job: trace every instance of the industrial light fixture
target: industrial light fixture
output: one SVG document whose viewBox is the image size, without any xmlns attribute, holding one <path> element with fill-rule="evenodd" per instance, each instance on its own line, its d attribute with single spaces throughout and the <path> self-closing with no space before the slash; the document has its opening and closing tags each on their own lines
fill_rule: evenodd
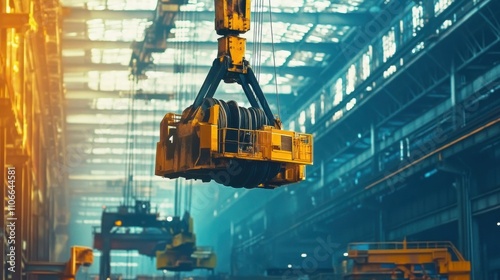
<svg viewBox="0 0 500 280">
<path fill-rule="evenodd" d="M 169 222 L 171 222 L 173 219 L 173 217 L 171 216 L 169 216 L 165 219 Z"/>
<path fill-rule="evenodd" d="M 497 222 L 497 226 L 500 226 L 500 222 Z"/>
<path fill-rule="evenodd" d="M 302 253 L 301 256 L 302 258 L 306 258 L 307 256 L 307 254 L 306 253 Z"/>
<path fill-rule="evenodd" d="M 342 256 L 347 257 L 348 255 L 348 253 L 346 252 L 342 254 L 344 255 Z"/>
<path fill-rule="evenodd" d="M 290 264 L 289 263 L 287 267 L 289 268 L 292 268 L 292 265 Z"/>
</svg>

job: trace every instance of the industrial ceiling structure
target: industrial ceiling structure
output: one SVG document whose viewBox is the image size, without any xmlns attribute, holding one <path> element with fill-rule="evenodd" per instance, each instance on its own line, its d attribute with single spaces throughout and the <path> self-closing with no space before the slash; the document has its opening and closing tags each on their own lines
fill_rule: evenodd
<svg viewBox="0 0 500 280">
<path fill-rule="evenodd" d="M 228 42 L 248 26 L 243 16 L 217 31 L 225 36 L 220 47 L 214 26 L 215 13 L 213 0 L 0 0 L 0 164 L 5 170 L 0 175 L 8 189 L 4 188 L 4 243 L 0 261 L 9 267 L 0 279 L 30 279 L 69 258 L 69 245 L 93 246 L 94 265 L 84 272 L 83 278 L 139 279 L 180 278 L 178 268 L 215 268 L 215 277 L 198 271 L 184 275 L 204 279 L 293 279 L 356 278 L 360 274 L 392 278 L 409 273 L 426 275 L 405 278 L 448 278 L 438 266 L 416 265 L 407 244 L 435 253 L 436 244 L 455 244 L 462 265 L 442 264 L 476 280 L 500 279 L 500 175 L 500 0 L 336 0 L 318 1 L 252 0 L 252 28 L 242 36 L 248 39 L 245 60 L 239 48 L 230 54 L 234 61 L 249 61 L 263 92 L 255 92 L 264 111 L 240 108 L 258 104 L 244 84 L 249 80 L 254 91 L 256 82 L 237 70 L 225 78 L 243 83 L 214 85 L 225 74 L 227 58 L 214 60 L 241 39 Z M 399 261 L 408 257 L 410 267 L 400 267 L 391 262 L 378 266 L 350 266 L 349 261 L 365 259 L 370 253 L 396 255 Z M 226 0 L 227 7 L 217 6 L 217 16 L 232 18 L 220 10 L 242 14 L 247 1 Z M 268 180 L 272 174 L 289 184 L 274 189 L 246 188 Z M 211 179 L 233 187 L 192 180 L 171 180 L 154 176 L 156 155 L 159 160 L 157 172 L 167 177 Z M 269 164 L 279 153 L 281 162 L 297 161 L 307 164 L 306 175 L 294 166 Z M 263 116 L 272 121 L 275 113 L 283 122 L 283 131 L 263 125 Z M 251 159 L 262 163 L 235 171 L 230 164 Z M 178 114 L 194 103 L 199 110 L 178 121 Z M 271 131 L 270 137 L 255 136 L 254 126 L 262 126 L 258 133 Z M 196 98 L 211 95 L 217 85 L 216 100 Z M 224 133 L 235 128 L 246 133 Z M 208 163 L 214 165 L 193 170 Z"/>
<path fill-rule="evenodd" d="M 491 0 L 388 0 L 266 1 L 253 1 L 251 30 L 243 35 L 248 39 L 247 56 L 273 112 L 281 117 L 285 129 L 314 134 L 315 163 L 307 172 L 307 182 L 262 194 L 262 190 L 228 189 L 211 183 L 193 188 L 192 213 L 204 244 L 217 240 L 223 271 L 230 271 L 236 275 L 254 275 L 270 268 L 297 267 L 317 244 L 328 240 L 329 249 L 342 247 L 331 240 L 346 242 L 353 238 L 385 240 L 411 235 L 415 238 L 443 237 L 435 232 L 453 232 L 450 239 L 466 250 L 474 242 L 467 228 L 472 226 L 464 213 L 486 214 L 477 220 L 479 224 L 489 224 L 495 213 L 494 203 L 498 189 L 487 168 L 478 168 L 477 173 L 486 176 L 481 188 L 475 189 L 475 210 L 466 209 L 467 198 L 455 202 L 450 186 L 473 179 L 443 166 L 449 162 L 482 158 L 485 166 L 495 166 L 499 159 L 494 155 L 498 117 L 493 110 L 498 103 L 497 55 L 499 46 L 498 23 L 495 17 L 499 3 Z M 145 73 L 147 78 L 134 80 L 129 69 L 133 42 L 143 40 L 145 30 L 150 24 L 158 1 L 96 0 L 63 0 L 64 13 L 62 47 L 66 104 L 66 137 L 69 187 L 71 196 L 70 244 L 87 244 L 91 242 L 91 227 L 99 225 L 103 207 L 116 206 L 123 202 L 126 167 L 132 160 L 135 197 L 150 200 L 161 214 L 168 215 L 174 210 L 174 189 L 180 185 L 189 186 L 202 183 L 180 180 L 174 181 L 154 177 L 155 143 L 158 139 L 160 122 L 166 112 L 180 112 L 192 103 L 217 55 L 217 37 L 214 27 L 214 3 L 210 0 L 190 0 L 179 8 L 164 53 L 153 53 L 154 65 Z M 123 252 L 112 258 L 112 270 L 127 275 L 150 272 L 153 266 L 135 253 Z M 215 98 L 238 101 L 239 105 L 247 105 L 240 86 L 220 85 Z M 316 260 L 318 266 L 328 267 L 332 263 Z M 441 218 L 427 219 L 426 213 L 432 212 Z M 490 231 L 478 235 L 491 240 Z M 478 105 L 468 112 L 467 102 Z M 126 147 L 131 138 L 134 144 L 132 149 Z"/>
<path fill-rule="evenodd" d="M 102 184 L 107 181 L 123 179 L 124 150 L 119 147 L 124 143 L 128 98 L 132 90 L 144 93 L 145 98 L 136 102 L 135 110 L 141 111 L 136 121 L 140 128 L 138 137 L 149 143 L 157 134 L 159 121 L 166 111 L 180 111 L 188 106 L 204 80 L 217 53 L 217 35 L 214 30 L 214 12 L 213 1 L 189 1 L 187 5 L 182 5 L 164 53 L 154 55 L 154 68 L 147 72 L 147 78 L 136 83 L 130 82 L 130 71 L 128 67 L 132 51 L 130 47 L 132 41 L 143 41 L 145 28 L 150 24 L 157 0 L 141 1 L 67 1 L 62 1 L 66 14 L 63 25 L 63 46 L 64 82 L 66 86 L 68 153 L 79 161 L 70 172 L 70 181 L 75 192 L 82 188 L 87 194 L 90 189 L 100 193 Z M 375 1 L 276 1 L 268 3 L 254 1 L 261 6 L 253 11 L 253 19 L 261 20 L 246 35 L 249 42 L 247 51 L 250 62 L 258 76 L 260 85 L 268 97 L 274 111 L 278 112 L 278 98 L 281 104 L 287 104 L 300 93 L 300 88 L 314 81 L 315 76 L 338 55 L 342 39 L 354 27 L 362 25 L 377 11 Z M 224 86 L 217 94 L 219 98 L 229 100 L 242 98 L 241 87 Z M 135 153 L 151 155 L 155 152 L 152 146 L 144 144 Z M 136 160 L 145 168 L 151 165 L 150 158 Z"/>
<path fill-rule="evenodd" d="M 73 238 L 71 244 L 88 243 L 91 237 L 89 228 L 100 224 L 101 207 L 115 206 L 123 202 L 123 190 L 127 160 L 127 132 L 131 124 L 128 116 L 131 95 L 135 95 L 134 106 L 135 113 L 133 137 L 136 143 L 133 150 L 134 182 L 138 198 L 150 199 L 160 212 L 166 215 L 173 212 L 173 183 L 153 176 L 155 146 L 159 133 L 159 123 L 166 112 L 179 112 L 190 105 L 201 86 L 217 54 L 217 35 L 214 29 L 214 2 L 210 0 L 191 0 L 181 7 L 171 31 L 165 53 L 153 53 L 154 65 L 146 74 L 147 78 L 135 82 L 130 78 L 131 42 L 144 40 L 144 33 L 154 16 L 157 0 L 130 1 L 126 0 L 90 0 L 86 1 L 62 0 L 64 13 L 62 47 L 67 119 L 66 127 L 69 186 L 72 197 L 72 236 L 85 231 L 85 237 Z M 363 25 L 375 16 L 383 2 L 378 0 L 336 1 L 261 1 L 252 2 L 252 28 L 244 36 L 248 40 L 247 57 L 274 112 L 285 120 L 295 108 L 289 106 L 309 83 L 316 83 L 315 77 L 334 62 L 339 64 L 347 58 L 339 57 L 342 40 L 355 28 Z M 235 100 L 245 105 L 241 87 L 232 85 L 223 85 L 219 89 L 215 97 L 226 100 Z"/>
</svg>

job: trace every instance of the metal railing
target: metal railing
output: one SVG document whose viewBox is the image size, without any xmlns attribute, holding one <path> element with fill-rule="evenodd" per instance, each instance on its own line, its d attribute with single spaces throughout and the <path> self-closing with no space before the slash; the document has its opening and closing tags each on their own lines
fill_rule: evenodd
<svg viewBox="0 0 500 280">
<path fill-rule="evenodd" d="M 450 253 L 453 259 L 461 261 L 465 261 L 462 255 L 452 243 L 448 241 L 435 241 L 415 242 L 411 242 L 403 241 L 401 242 L 372 242 L 350 243 L 348 246 L 348 251 L 355 250 L 394 250 L 417 249 L 447 249 Z"/>
<path fill-rule="evenodd" d="M 291 152 L 291 160 L 310 161 L 312 158 L 313 149 L 312 146 L 312 135 L 299 133 L 296 133 L 292 136 L 288 134 L 277 131 L 253 130 L 248 129 L 226 128 L 219 128 L 219 153 L 224 154 L 230 154 L 245 157 L 269 159 L 272 151 L 280 151 Z M 281 137 L 280 144 L 272 144 L 272 137 Z"/>
</svg>

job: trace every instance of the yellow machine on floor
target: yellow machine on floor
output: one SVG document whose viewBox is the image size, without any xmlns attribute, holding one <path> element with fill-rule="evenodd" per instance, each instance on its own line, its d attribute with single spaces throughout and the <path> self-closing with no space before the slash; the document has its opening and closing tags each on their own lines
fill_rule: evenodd
<svg viewBox="0 0 500 280">
<path fill-rule="evenodd" d="M 349 244 L 348 255 L 349 259 L 353 260 L 352 269 L 344 278 L 346 280 L 362 280 L 366 279 L 375 280 L 381 279 L 430 280 L 439 280 L 443 279 L 452 280 L 469 280 L 471 267 L 470 262 L 465 260 L 458 250 L 449 242 L 404 242 L 370 243 L 355 243 Z"/>
<path fill-rule="evenodd" d="M 78 271 L 81 266 L 90 266 L 93 262 L 93 252 L 91 248 L 80 246 L 72 246 L 70 252 L 70 259 L 65 263 L 43 262 L 38 261 L 34 262 L 28 262 L 25 266 L 25 271 L 27 275 L 39 276 L 43 277 L 43 279 L 74 280 L 76 279 L 76 275 Z M 28 279 L 33 279 L 29 276 L 28 276 Z"/>
<path fill-rule="evenodd" d="M 215 253 L 210 249 L 202 247 L 196 247 L 196 237 L 193 230 L 193 219 L 186 213 L 182 220 L 182 226 L 177 229 L 172 229 L 173 236 L 171 242 L 165 246 L 164 250 L 156 251 L 156 266 L 158 270 L 181 271 L 190 271 L 194 269 L 209 269 L 211 270 L 215 268 L 217 261 Z"/>
<path fill-rule="evenodd" d="M 246 39 L 238 36 L 250 30 L 250 9 L 251 1 L 237 1 L 215 0 L 215 28 L 218 34 L 224 36 L 218 39 L 218 54 L 192 106 L 188 107 L 181 115 L 167 113 L 161 124 L 160 140 L 157 144 L 156 157 L 156 175 L 169 178 L 183 177 L 189 179 L 199 179 L 205 182 L 213 180 L 226 186 L 251 188 L 255 187 L 272 188 L 304 180 L 305 176 L 305 166 L 313 163 L 313 135 L 282 130 L 280 120 L 274 117 L 252 70 L 245 59 Z M 227 83 L 239 83 L 252 107 L 248 108 L 241 107 L 234 101 L 227 102 L 212 98 L 221 80 Z"/>
</svg>

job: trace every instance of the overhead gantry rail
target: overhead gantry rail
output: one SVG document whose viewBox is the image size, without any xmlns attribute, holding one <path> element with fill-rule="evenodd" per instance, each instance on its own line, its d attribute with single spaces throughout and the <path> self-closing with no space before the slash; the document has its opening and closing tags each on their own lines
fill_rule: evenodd
<svg viewBox="0 0 500 280">
<path fill-rule="evenodd" d="M 155 11 L 152 25 L 146 28 L 143 42 L 132 42 L 131 48 L 133 52 L 129 63 L 130 75 L 136 81 L 145 77 L 145 72 L 153 63 L 152 53 L 161 53 L 165 51 L 167 46 L 167 39 L 171 34 L 171 30 L 175 25 L 175 18 L 180 10 L 180 5 L 186 4 L 188 0 L 158 0 L 157 6 Z"/>
</svg>

